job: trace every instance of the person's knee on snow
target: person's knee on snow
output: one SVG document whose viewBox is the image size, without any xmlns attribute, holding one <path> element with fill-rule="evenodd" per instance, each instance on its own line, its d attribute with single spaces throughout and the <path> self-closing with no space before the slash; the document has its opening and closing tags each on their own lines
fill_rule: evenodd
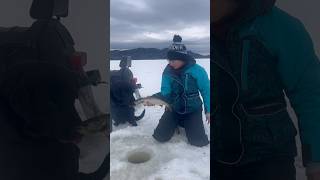
<svg viewBox="0 0 320 180">
<path fill-rule="evenodd" d="M 190 144 L 195 146 L 199 146 L 200 147 L 205 146 L 209 144 L 208 138 L 205 132 L 202 119 L 202 108 L 199 109 L 199 110 L 184 117 L 183 123 L 186 133 L 187 138 Z"/>
<path fill-rule="evenodd" d="M 159 142 L 163 143 L 169 141 L 170 140 L 172 136 L 171 137 L 169 136 L 164 137 L 156 134 L 151 135 L 153 136 L 153 138 Z"/>
<path fill-rule="evenodd" d="M 201 147 L 205 146 L 209 144 L 209 142 L 206 136 L 199 138 L 191 138 L 187 136 L 188 138 L 189 143 L 194 146 Z"/>
</svg>

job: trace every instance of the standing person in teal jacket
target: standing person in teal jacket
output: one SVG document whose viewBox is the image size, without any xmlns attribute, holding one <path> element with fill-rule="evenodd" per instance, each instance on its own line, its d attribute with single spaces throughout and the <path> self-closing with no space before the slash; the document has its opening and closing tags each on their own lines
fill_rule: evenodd
<svg viewBox="0 0 320 180">
<path fill-rule="evenodd" d="M 300 21 L 275 6 L 275 0 L 213 0 L 211 4 L 212 19 L 211 30 L 211 42 L 213 89 L 212 107 L 214 112 L 212 116 L 213 138 L 212 156 L 213 180 L 231 180 L 235 179 L 256 180 L 296 180 L 294 163 L 297 152 L 295 137 L 297 132 L 287 111 L 285 96 L 287 96 L 297 116 L 302 144 L 303 163 L 306 168 L 308 180 L 320 180 L 320 63 L 315 53 L 311 38 Z"/>
<path fill-rule="evenodd" d="M 172 107 L 173 111 L 166 110 L 161 118 L 159 123 L 152 136 L 158 141 L 163 142 L 170 140 L 179 124 L 180 126 L 185 128 L 187 137 L 190 144 L 199 147 L 209 144 L 207 136 L 205 133 L 202 118 L 202 101 L 199 92 L 200 92 L 204 102 L 204 108 L 208 124 L 210 121 L 210 82 L 207 74 L 203 67 L 199 66 L 196 62 L 194 58 L 189 55 L 184 44 L 181 43 L 182 39 L 179 35 L 175 35 L 173 39 L 173 43 L 168 51 L 167 58 L 169 62 L 163 73 L 162 77 L 161 92 L 155 95 L 167 101 Z"/>
</svg>

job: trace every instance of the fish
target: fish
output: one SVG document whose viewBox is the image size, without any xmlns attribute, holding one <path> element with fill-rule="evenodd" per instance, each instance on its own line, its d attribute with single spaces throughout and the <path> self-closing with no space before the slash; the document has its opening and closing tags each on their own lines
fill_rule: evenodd
<svg viewBox="0 0 320 180">
<path fill-rule="evenodd" d="M 157 105 L 161 106 L 165 106 L 168 110 L 172 111 L 172 107 L 166 102 L 159 98 L 153 96 L 150 96 L 142 98 L 136 100 L 134 103 L 136 105 L 142 104 L 148 106 Z"/>
<path fill-rule="evenodd" d="M 83 135 L 88 135 L 97 133 L 102 132 L 106 132 L 110 131 L 110 126 L 108 122 L 109 122 L 110 118 L 110 114 L 101 114 L 101 115 L 91 118 L 82 122 L 80 127 L 78 128 L 78 132 Z"/>
</svg>

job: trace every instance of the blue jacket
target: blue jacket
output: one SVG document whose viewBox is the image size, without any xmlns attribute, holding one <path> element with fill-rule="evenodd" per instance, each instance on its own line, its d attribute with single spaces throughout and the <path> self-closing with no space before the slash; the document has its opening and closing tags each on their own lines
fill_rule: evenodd
<svg viewBox="0 0 320 180">
<path fill-rule="evenodd" d="M 320 141 L 319 143 L 320 132 L 320 63 L 315 53 L 312 41 L 303 24 L 298 20 L 290 16 L 278 8 L 274 7 L 271 12 L 266 15 L 256 19 L 254 25 L 258 28 L 261 35 L 265 40 L 265 45 L 279 58 L 278 66 L 278 70 L 285 87 L 285 91 L 298 118 L 301 138 L 302 143 L 304 148 L 305 162 L 320 162 Z M 276 27 L 271 30 L 269 27 Z"/>
<path fill-rule="evenodd" d="M 168 64 L 164 71 L 162 77 L 161 91 L 161 95 L 165 97 L 172 106 L 174 111 L 180 114 L 184 114 L 194 112 L 202 107 L 202 101 L 199 92 L 201 93 L 202 98 L 204 102 L 204 108 L 206 113 L 210 113 L 210 82 L 207 74 L 204 68 L 195 63 L 191 63 L 182 68 L 178 73 L 172 68 Z"/>
<path fill-rule="evenodd" d="M 242 105 L 248 104 L 248 108 L 242 106 L 242 109 L 248 110 L 250 105 L 263 100 L 268 100 L 282 95 L 284 91 L 296 113 L 299 123 L 300 134 L 303 148 L 304 164 L 315 163 L 320 162 L 320 143 L 319 143 L 320 131 L 320 62 L 315 53 L 313 44 L 311 39 L 303 24 L 297 19 L 289 15 L 272 4 L 270 9 L 261 14 L 261 10 L 255 9 L 264 1 L 261 0 L 257 1 L 253 1 L 257 4 L 245 7 L 255 7 L 248 10 L 255 12 L 250 18 L 247 14 L 245 19 L 235 25 L 232 30 L 235 30 L 233 34 L 229 34 L 228 40 L 228 44 L 236 44 L 227 52 L 234 52 L 227 55 L 234 57 L 233 60 L 239 57 L 238 49 L 242 49 L 241 65 L 235 64 L 237 61 L 230 61 L 231 66 L 236 67 L 234 78 L 238 85 Z M 250 116 L 252 122 L 257 123 L 246 125 L 248 128 L 242 132 L 246 141 L 252 144 L 247 144 L 246 155 L 250 154 L 249 150 L 252 150 L 251 156 L 260 156 L 264 150 L 269 152 L 274 149 L 280 150 L 275 152 L 289 151 L 288 149 L 296 150 L 296 146 L 290 147 L 284 147 L 289 141 L 294 140 L 295 130 L 285 109 L 269 116 L 257 115 Z M 223 138 L 225 135 L 219 132 L 219 128 L 216 124 L 214 139 L 226 142 Z M 214 123 L 218 124 L 225 121 L 225 119 L 214 118 Z M 220 96 L 215 93 L 213 107 Z M 216 88 L 222 84 L 226 84 L 226 81 L 221 81 L 220 85 L 214 83 L 213 87 Z M 220 66 L 213 66 L 213 72 L 216 73 Z M 215 58 L 216 63 L 224 58 Z M 217 76 L 214 76 L 215 82 L 217 82 Z M 236 87 L 230 87 L 227 89 L 236 89 Z M 262 140 L 257 138 L 258 134 Z M 237 46 L 242 48 L 232 48 Z M 266 121 L 268 125 L 263 124 Z M 213 52 L 213 56 L 217 56 Z M 223 88 L 220 92 L 224 92 Z M 257 155 L 252 153 L 260 153 Z"/>
</svg>

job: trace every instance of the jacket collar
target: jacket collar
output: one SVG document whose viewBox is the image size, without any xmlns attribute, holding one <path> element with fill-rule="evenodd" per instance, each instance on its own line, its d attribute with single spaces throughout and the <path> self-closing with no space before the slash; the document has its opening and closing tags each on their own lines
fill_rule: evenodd
<svg viewBox="0 0 320 180">
<path fill-rule="evenodd" d="M 212 23 L 211 29 L 214 37 L 220 39 L 224 39 L 228 35 L 227 34 L 231 29 L 236 28 L 246 23 L 251 21 L 258 16 L 268 12 L 272 9 L 275 5 L 276 0 L 237 0 L 239 3 L 238 8 L 236 9 L 234 13 L 224 18 L 218 22 Z"/>
</svg>

